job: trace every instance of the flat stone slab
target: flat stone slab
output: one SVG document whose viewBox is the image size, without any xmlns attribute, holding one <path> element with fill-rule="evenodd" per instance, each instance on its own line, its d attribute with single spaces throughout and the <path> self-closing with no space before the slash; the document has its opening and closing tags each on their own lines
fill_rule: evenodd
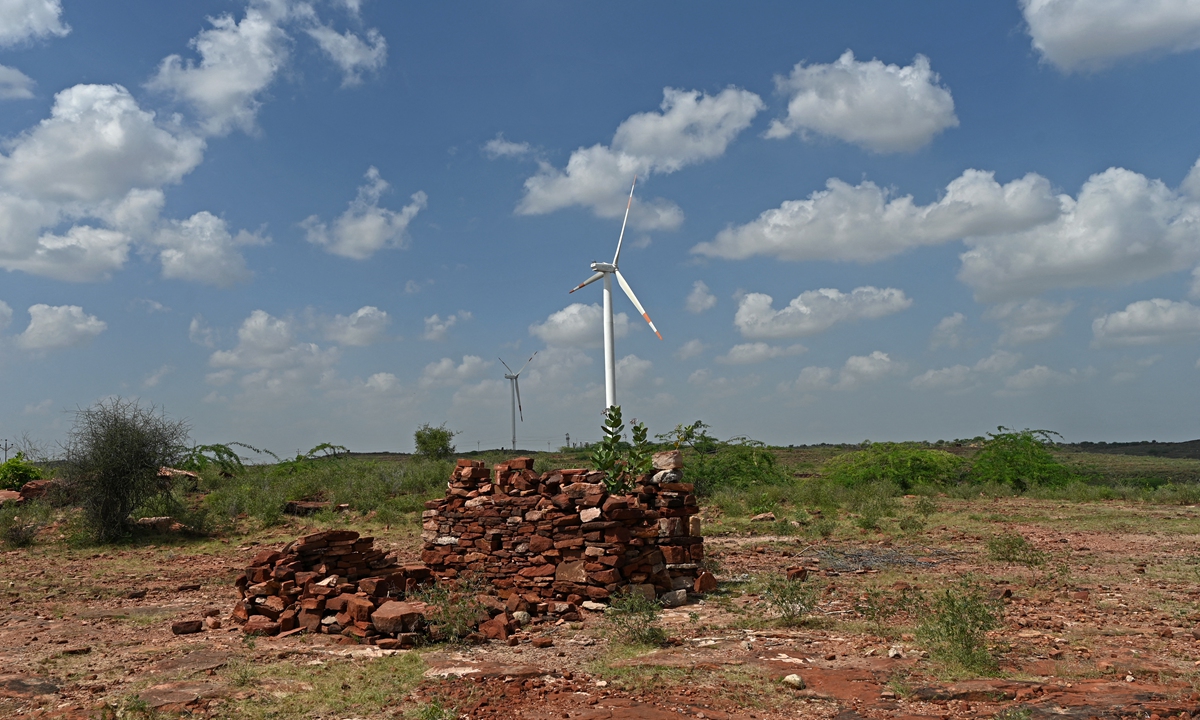
<svg viewBox="0 0 1200 720">
<path fill-rule="evenodd" d="M 31 675 L 5 674 L 0 676 L 0 697 L 25 698 L 43 695 L 57 694 L 60 689 L 54 682 L 46 678 Z"/>
<path fill-rule="evenodd" d="M 191 673 L 217 669 L 225 665 L 229 659 L 229 653 L 204 650 L 176 657 L 168 658 L 159 662 L 151 668 L 151 673 L 160 674 L 175 672 Z"/>
<path fill-rule="evenodd" d="M 226 688 L 224 684 L 200 682 L 174 682 L 154 686 L 140 692 L 138 697 L 152 708 L 159 709 L 167 707 L 182 707 L 196 702 L 203 698 L 210 698 L 219 697 L 225 693 Z"/>
</svg>

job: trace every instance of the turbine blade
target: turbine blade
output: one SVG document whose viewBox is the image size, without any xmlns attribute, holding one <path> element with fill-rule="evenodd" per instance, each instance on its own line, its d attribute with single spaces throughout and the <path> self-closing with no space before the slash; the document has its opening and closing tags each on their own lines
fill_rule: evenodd
<svg viewBox="0 0 1200 720">
<path fill-rule="evenodd" d="M 628 284 L 618 269 L 615 273 L 619 284 L 623 290 L 661 341 L 663 339 L 661 335 Z"/>
<path fill-rule="evenodd" d="M 514 376 L 514 383 L 516 394 L 519 413 L 520 418 L 523 423 L 523 410 L 521 404 L 519 388 L 519 379 Z"/>
<path fill-rule="evenodd" d="M 570 289 L 569 294 L 574 292 L 602 278 L 605 273 L 598 272 L 592 276 L 571 290 Z"/>
<path fill-rule="evenodd" d="M 511 368 L 504 362 L 502 358 L 498 358 L 504 367 L 508 370 L 509 374 L 512 374 Z"/>
<path fill-rule="evenodd" d="M 617 266 L 623 238 L 630 210 L 633 196 L 636 185 L 637 176 L 635 175 L 627 203 L 627 206 L 619 238 L 615 256 L 614 255 L 613 265 Z"/>
<path fill-rule="evenodd" d="M 519 375 L 529 364 L 536 355 L 538 351 L 535 351 L 519 371 L 514 374 Z M 511 369 L 510 372 L 511 374 Z"/>
</svg>

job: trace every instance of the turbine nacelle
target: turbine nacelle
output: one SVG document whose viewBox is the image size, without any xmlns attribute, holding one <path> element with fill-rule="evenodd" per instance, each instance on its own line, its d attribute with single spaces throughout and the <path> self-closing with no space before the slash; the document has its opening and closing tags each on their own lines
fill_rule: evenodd
<svg viewBox="0 0 1200 720">
<path fill-rule="evenodd" d="M 615 264 L 602 262 L 592 262 L 590 267 L 594 272 L 609 273 L 614 273 L 618 270 Z"/>
</svg>

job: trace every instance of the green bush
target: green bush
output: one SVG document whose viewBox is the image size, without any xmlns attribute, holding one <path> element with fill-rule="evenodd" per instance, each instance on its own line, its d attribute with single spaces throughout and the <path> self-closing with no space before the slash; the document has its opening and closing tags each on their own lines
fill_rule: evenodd
<svg viewBox="0 0 1200 720">
<path fill-rule="evenodd" d="M 134 401 L 115 398 L 78 411 L 67 441 L 64 467 L 66 480 L 73 486 L 82 507 L 84 523 L 93 539 L 99 542 L 111 542 L 127 535 L 131 529 L 130 515 L 139 507 L 172 489 L 160 481 L 158 472 L 162 466 L 173 467 L 188 447 L 188 425 L 183 421 L 171 420 L 153 407 L 145 408 Z"/>
<path fill-rule="evenodd" d="M 778 614 L 781 624 L 791 627 L 802 624 L 816 606 L 824 587 L 819 583 L 788 579 L 784 576 L 772 575 L 758 582 L 759 594 L 770 610 Z"/>
<path fill-rule="evenodd" d="M 727 442 L 715 443 L 712 452 L 700 453 L 688 458 L 685 472 L 687 479 L 694 484 L 696 494 L 707 497 L 723 489 L 742 491 L 756 489 L 774 485 L 792 485 L 793 480 L 778 464 L 775 454 L 764 443 L 746 438 L 735 438 Z"/>
<path fill-rule="evenodd" d="M 27 502 L 21 505 L 6 503 L 0 506 L 0 536 L 7 545 L 14 547 L 26 547 L 33 544 L 38 533 L 51 520 L 51 512 L 48 506 L 39 502 Z"/>
<path fill-rule="evenodd" d="M 1071 470 L 1056 460 L 1049 450 L 1055 432 L 1029 429 L 1016 431 L 1000 426 L 997 433 L 989 433 L 988 438 L 975 458 L 969 478 L 976 483 L 1007 485 L 1020 493 L 1033 486 L 1062 486 L 1074 477 Z"/>
<path fill-rule="evenodd" d="M 593 447 L 590 459 L 594 469 L 606 474 L 604 481 L 608 491 L 613 494 L 623 494 L 631 491 L 638 476 L 648 474 L 652 471 L 652 460 L 653 450 L 647 439 L 648 432 L 645 425 L 634 420 L 631 427 L 632 444 L 625 442 L 622 437 L 625 428 L 620 406 L 611 406 L 605 412 L 602 428 L 603 438 Z"/>
<path fill-rule="evenodd" d="M 667 638 L 665 631 L 659 624 L 661 605 L 657 600 L 653 600 L 638 592 L 628 589 L 611 597 L 609 606 L 603 616 L 611 638 L 617 642 L 630 645 L 640 645 L 659 646 L 665 643 Z"/>
<path fill-rule="evenodd" d="M 445 423 L 435 428 L 426 422 L 414 432 L 414 442 L 417 455 L 434 459 L 447 459 L 456 452 L 456 447 L 452 444 L 454 436 L 459 433 L 447 429 Z"/>
<path fill-rule="evenodd" d="M 925 613 L 926 617 L 917 628 L 917 639 L 927 647 L 933 658 L 953 669 L 971 673 L 990 673 L 996 670 L 996 661 L 987 647 L 987 632 L 1000 626 L 1003 606 L 986 598 L 979 588 L 965 584 L 960 587 L 949 588 L 934 596 Z"/>
<path fill-rule="evenodd" d="M 962 476 L 966 463 L 963 459 L 944 451 L 924 448 L 912 443 L 870 443 L 861 450 L 836 457 L 825 466 L 823 475 L 835 483 L 848 487 L 853 487 L 882 481 L 892 483 L 902 492 L 906 493 L 918 486 L 954 484 Z"/>
<path fill-rule="evenodd" d="M 442 639 L 457 643 L 466 638 L 481 621 L 486 621 L 489 616 L 484 606 L 476 598 L 483 590 L 483 585 L 472 577 L 460 578 L 456 583 L 440 582 L 426 585 L 410 595 L 409 599 L 427 603 L 429 607 L 425 613 L 425 617 L 431 628 L 436 628 L 438 636 Z"/>
<path fill-rule="evenodd" d="M 996 561 L 1017 563 L 1032 567 L 1039 566 L 1045 563 L 1047 554 L 1039 550 L 1024 537 L 1015 533 L 1004 533 L 988 539 L 987 544 L 989 558 Z"/>
<path fill-rule="evenodd" d="M 28 482 L 32 480 L 42 479 L 45 475 L 39 466 L 27 460 L 23 452 L 18 451 L 15 456 L 0 464 L 0 490 L 18 490 Z"/>
</svg>

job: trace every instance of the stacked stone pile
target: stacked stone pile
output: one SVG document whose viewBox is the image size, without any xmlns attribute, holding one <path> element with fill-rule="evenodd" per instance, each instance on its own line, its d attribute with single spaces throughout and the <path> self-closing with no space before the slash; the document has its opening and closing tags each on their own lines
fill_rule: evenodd
<svg viewBox="0 0 1200 720">
<path fill-rule="evenodd" d="M 374 547 L 374 539 L 349 530 L 330 530 L 304 536 L 288 544 L 281 550 L 261 550 L 235 582 L 243 598 L 235 605 L 232 615 L 247 634 L 277 635 L 308 631 L 340 635 L 385 646 L 399 647 L 412 645 L 424 627 L 424 603 L 398 601 L 430 578 L 429 568 L 419 564 L 400 565 L 394 556 Z"/>
<path fill-rule="evenodd" d="M 704 553 L 693 486 L 683 482 L 681 453 L 670 451 L 654 455 L 654 475 L 641 476 L 630 494 L 614 495 L 607 492 L 603 474 L 579 469 L 555 470 L 540 475 L 534 472 L 532 458 L 517 458 L 489 469 L 477 461 L 459 460 L 445 498 L 425 503 L 422 559 L 439 579 L 468 575 L 485 583 L 503 600 L 506 613 L 555 614 L 571 619 L 580 605 L 606 599 L 626 587 L 671 606 L 684 604 L 688 592 L 707 592 L 717 587 L 714 577 L 700 568 Z"/>
</svg>

